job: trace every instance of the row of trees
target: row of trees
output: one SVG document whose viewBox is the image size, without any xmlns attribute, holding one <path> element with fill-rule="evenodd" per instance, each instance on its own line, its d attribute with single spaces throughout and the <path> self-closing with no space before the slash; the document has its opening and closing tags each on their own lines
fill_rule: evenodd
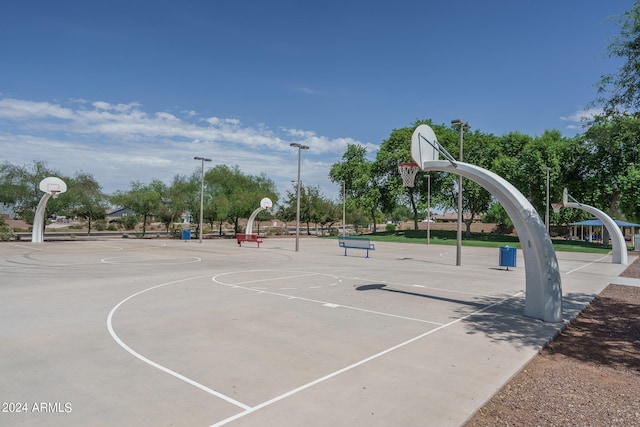
<svg viewBox="0 0 640 427">
<path fill-rule="evenodd" d="M 19 166 L 6 163 L 0 165 L 0 203 L 11 207 L 17 218 L 33 224 L 34 214 L 42 193 L 39 189 L 39 181 L 48 176 L 58 176 L 67 183 L 68 191 L 47 202 L 46 216 L 62 215 L 86 220 L 90 234 L 93 222 L 105 219 L 108 210 L 115 206 L 131 209 L 142 224 L 142 233 L 146 234 L 146 226 L 152 217 L 163 224 L 168 232 L 174 223 L 181 222 L 184 214 L 189 213 L 193 222 L 199 225 L 201 180 L 200 169 L 189 176 L 176 175 L 169 185 L 155 179 L 149 183 L 132 182 L 128 190 L 119 190 L 111 195 L 104 194 L 100 186 L 90 174 L 78 173 L 71 177 L 50 168 L 44 162 L 35 161 L 30 165 Z M 230 223 L 239 231 L 239 220 L 248 217 L 259 205 L 261 198 L 268 197 L 276 204 L 279 198 L 274 182 L 264 175 L 256 176 L 245 175 L 236 167 L 220 165 L 208 170 L 203 177 L 203 223 L 217 229 L 222 234 L 223 223 Z M 342 211 L 338 204 L 323 196 L 318 187 L 307 186 L 301 188 L 301 221 L 311 224 L 329 227 L 341 218 Z M 288 191 L 285 201 L 276 209 L 278 218 L 284 221 L 293 221 L 296 217 L 297 191 L 293 189 Z M 272 213 L 264 211 L 258 218 L 263 220 L 273 217 Z"/>
<path fill-rule="evenodd" d="M 560 201 L 564 187 L 579 201 L 599 208 L 614 217 L 640 221 L 640 149 L 636 141 L 640 135 L 640 118 L 628 115 L 619 115 L 593 124 L 582 134 L 575 137 L 563 137 L 559 131 L 546 131 L 543 135 L 533 137 L 515 132 L 500 137 L 477 130 L 467 131 L 464 138 L 464 161 L 493 171 L 508 180 L 524 194 L 539 212 L 546 212 L 547 172 L 549 179 L 550 201 Z M 407 127 L 394 130 L 382 143 L 374 159 L 370 160 L 363 145 L 349 145 L 339 162 L 334 163 L 329 173 L 330 179 L 346 191 L 347 221 L 356 225 L 375 224 L 385 219 L 396 219 L 408 210 L 416 223 L 426 214 L 429 183 L 432 206 L 436 209 L 455 210 L 457 203 L 457 176 L 432 171 L 428 179 L 426 174 L 418 174 L 413 188 L 404 188 L 396 164 L 410 161 L 410 139 L 416 126 L 425 122 L 433 128 L 441 144 L 451 153 L 457 153 L 460 133 L 455 128 L 422 120 Z M 109 196 L 103 194 L 101 187 L 90 174 L 83 173 L 67 176 L 49 168 L 44 162 L 36 161 L 29 165 L 17 166 L 6 163 L 0 166 L 0 203 L 11 206 L 18 217 L 30 223 L 41 195 L 38 184 L 46 176 L 58 176 L 67 182 L 68 191 L 47 203 L 47 215 L 64 215 L 86 219 L 90 232 L 93 221 L 104 219 L 109 206 L 127 207 L 137 214 L 144 228 L 152 215 L 168 229 L 187 212 L 191 213 L 193 222 L 199 224 L 200 171 L 196 170 L 191 176 L 176 175 L 169 185 L 154 179 L 150 183 L 132 182 L 129 190 L 120 190 Z M 222 224 L 229 221 L 238 230 L 238 219 L 248 218 L 263 197 L 270 197 L 276 205 L 277 217 L 285 222 L 295 220 L 297 199 L 295 187 L 288 191 L 281 203 L 274 183 L 267 177 L 245 175 L 235 166 L 218 165 L 208 170 L 204 177 L 204 201 L 203 222 L 222 232 Z M 328 227 L 342 220 L 342 201 L 332 201 L 323 196 L 319 187 L 303 186 L 301 190 L 301 222 Z M 492 200 L 491 195 L 474 182 L 465 179 L 463 186 L 464 219 L 469 233 L 472 219 L 486 213 L 491 221 L 507 225 L 510 221 L 502 208 Z M 567 209 L 551 216 L 552 223 L 561 224 L 585 219 L 584 211 Z M 258 219 L 267 219 L 269 213 L 264 211 Z"/>
<path fill-rule="evenodd" d="M 464 161 L 492 171 L 509 181 L 524 194 L 539 212 L 546 212 L 547 171 L 549 176 L 550 202 L 560 202 L 564 187 L 580 202 L 597 207 L 615 217 L 640 220 L 640 151 L 637 141 L 640 134 L 640 118 L 623 114 L 591 125 L 584 134 L 573 137 L 563 137 L 559 131 L 547 131 L 540 136 L 533 137 L 515 132 L 500 137 L 477 130 L 467 132 L 464 137 Z M 445 173 L 431 172 L 429 177 L 419 172 L 413 188 L 404 188 L 397 166 L 401 162 L 411 162 L 410 145 L 413 130 L 424 122 L 433 128 L 441 144 L 456 158 L 459 150 L 459 129 L 437 124 L 421 119 L 409 127 L 393 130 L 389 138 L 382 142 L 374 160 L 368 160 L 365 147 L 350 144 L 340 161 L 332 165 L 330 179 L 337 184 L 345 183 L 347 194 L 373 219 L 379 210 L 390 216 L 398 204 L 411 208 L 416 223 L 426 211 L 429 181 L 431 190 L 431 205 L 437 209 L 452 210 L 457 208 L 457 176 Z M 469 233 L 471 221 L 479 214 L 488 212 L 493 222 L 509 223 L 506 214 L 488 192 L 472 181 L 463 179 L 463 203 L 464 219 Z M 578 210 L 561 210 L 558 214 L 552 213 L 552 222 L 560 224 L 584 219 L 586 213 Z"/>
</svg>

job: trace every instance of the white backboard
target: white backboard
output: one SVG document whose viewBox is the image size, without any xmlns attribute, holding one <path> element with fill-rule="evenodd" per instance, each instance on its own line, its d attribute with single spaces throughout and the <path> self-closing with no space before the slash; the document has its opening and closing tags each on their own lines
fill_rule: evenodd
<svg viewBox="0 0 640 427">
<path fill-rule="evenodd" d="M 422 170 L 423 166 L 423 162 L 427 161 L 438 160 L 439 154 L 435 147 L 438 145 L 437 139 L 435 134 L 431 127 L 425 124 L 420 125 L 414 130 L 411 141 L 411 155 L 414 161 L 419 165 Z"/>
<path fill-rule="evenodd" d="M 260 205 L 263 209 L 271 209 L 272 207 L 272 201 L 268 198 L 266 197 L 261 200 Z"/>
<path fill-rule="evenodd" d="M 67 187 L 65 182 L 59 178 L 55 177 L 47 177 L 42 180 L 39 185 L 39 189 L 45 193 L 52 194 L 56 193 L 58 194 L 63 193 L 67 191 Z"/>
</svg>

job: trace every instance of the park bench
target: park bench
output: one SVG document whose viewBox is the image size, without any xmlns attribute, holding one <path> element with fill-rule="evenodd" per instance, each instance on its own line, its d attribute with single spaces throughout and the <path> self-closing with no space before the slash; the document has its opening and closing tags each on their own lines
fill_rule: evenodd
<svg viewBox="0 0 640 427">
<path fill-rule="evenodd" d="M 338 236 L 339 247 L 343 247 L 345 251 L 344 255 L 347 256 L 347 249 L 359 249 L 366 250 L 366 257 L 369 258 L 369 250 L 375 250 L 374 244 L 371 244 L 369 238 L 354 237 L 346 236 Z"/>
<path fill-rule="evenodd" d="M 260 242 L 261 243 L 263 242 L 262 241 L 258 236 L 257 234 L 247 234 L 237 233 L 236 235 L 236 239 L 239 246 L 241 246 L 242 242 L 253 242 L 257 243 L 259 249 Z"/>
</svg>

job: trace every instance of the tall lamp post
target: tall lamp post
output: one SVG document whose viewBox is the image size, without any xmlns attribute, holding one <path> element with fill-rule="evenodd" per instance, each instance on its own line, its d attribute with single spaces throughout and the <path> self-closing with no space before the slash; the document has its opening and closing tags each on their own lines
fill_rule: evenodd
<svg viewBox="0 0 640 427">
<path fill-rule="evenodd" d="M 427 208 L 427 245 L 431 244 L 430 243 L 430 232 L 431 214 L 430 210 L 431 194 L 431 185 L 430 174 L 427 174 L 428 186 Z"/>
<path fill-rule="evenodd" d="M 298 143 L 291 143 L 290 146 L 293 147 L 298 148 L 298 160 L 297 183 L 297 194 L 296 217 L 296 230 L 295 251 L 298 252 L 299 250 L 299 240 L 300 218 L 300 194 L 301 186 L 300 173 L 300 169 L 301 151 L 309 149 L 309 147 Z"/>
<path fill-rule="evenodd" d="M 203 234 L 203 210 L 204 188 L 204 162 L 210 162 L 211 159 L 203 157 L 195 156 L 194 160 L 201 160 L 201 184 L 200 205 L 199 228 L 199 243 L 202 244 Z"/>
<path fill-rule="evenodd" d="M 342 180 L 343 188 L 343 205 L 342 226 L 342 232 L 344 238 L 346 235 L 346 181 Z"/>
<path fill-rule="evenodd" d="M 548 167 L 543 168 L 546 172 L 546 203 L 545 224 L 547 231 L 548 234 L 550 230 L 549 218 L 550 214 L 549 207 L 549 201 L 550 195 L 549 197 L 550 190 L 549 186 L 550 172 L 550 168 Z"/>
<path fill-rule="evenodd" d="M 459 175 L 458 182 L 458 211 L 457 234 L 456 266 L 461 266 L 461 249 L 463 212 L 462 211 L 462 194 L 463 188 L 461 175 Z M 459 161 L 463 161 L 463 137 L 465 129 L 470 129 L 471 126 L 459 119 L 455 119 L 450 122 L 454 127 L 458 126 L 460 131 L 459 154 Z"/>
</svg>

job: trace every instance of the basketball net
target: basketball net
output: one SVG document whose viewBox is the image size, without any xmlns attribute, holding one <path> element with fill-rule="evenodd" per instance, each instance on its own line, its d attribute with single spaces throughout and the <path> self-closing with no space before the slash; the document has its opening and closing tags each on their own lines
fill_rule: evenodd
<svg viewBox="0 0 640 427">
<path fill-rule="evenodd" d="M 562 203 L 551 203 L 551 205 L 553 209 L 554 213 L 559 213 L 561 208 L 565 205 Z"/>
<path fill-rule="evenodd" d="M 415 178 L 420 168 L 416 163 L 398 163 L 398 169 L 400 174 L 402 178 L 404 187 L 414 187 Z"/>
<path fill-rule="evenodd" d="M 50 192 L 52 196 L 53 199 L 57 198 L 60 193 L 60 191 L 58 190 L 51 190 Z"/>
</svg>

